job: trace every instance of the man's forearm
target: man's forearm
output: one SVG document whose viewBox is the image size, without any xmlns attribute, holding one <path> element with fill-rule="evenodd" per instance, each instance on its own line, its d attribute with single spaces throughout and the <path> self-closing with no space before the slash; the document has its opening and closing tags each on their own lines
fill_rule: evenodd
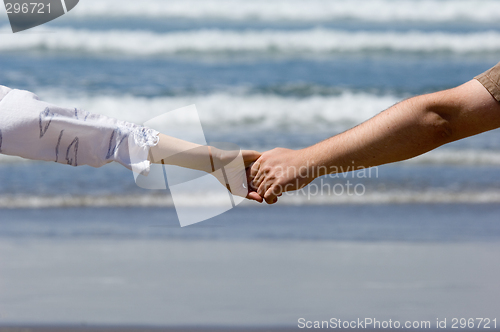
<svg viewBox="0 0 500 332">
<path fill-rule="evenodd" d="M 344 169 L 376 166 L 412 158 L 427 152 L 447 143 L 496 128 L 500 125 L 500 109 L 491 109 L 499 106 L 479 82 L 472 81 L 454 89 L 411 98 L 395 105 L 362 124 L 345 132 L 305 149 L 303 153 L 313 167 L 317 167 L 321 175 Z"/>
<path fill-rule="evenodd" d="M 447 142 L 450 138 L 451 131 L 448 122 L 438 114 L 430 112 L 427 106 L 433 96 L 425 95 L 409 99 L 393 106 L 369 120 L 345 132 L 328 139 L 308 148 L 304 152 L 312 167 L 318 167 L 319 175 L 355 168 L 376 166 L 411 158 L 431 150 Z"/>
<path fill-rule="evenodd" d="M 396 105 L 358 126 L 310 147 L 298 151 L 278 148 L 264 153 L 251 169 L 252 184 L 260 195 L 269 203 L 274 203 L 281 192 L 299 189 L 311 182 L 316 177 L 330 173 L 343 172 L 395 162 L 415 157 L 447 143 L 500 127 L 500 104 L 477 80 L 472 80 L 456 88 L 411 98 Z"/>
</svg>

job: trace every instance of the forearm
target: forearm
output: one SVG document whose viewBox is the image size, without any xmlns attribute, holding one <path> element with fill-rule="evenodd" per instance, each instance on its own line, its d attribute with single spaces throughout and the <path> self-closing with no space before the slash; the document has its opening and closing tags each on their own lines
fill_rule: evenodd
<svg viewBox="0 0 500 332">
<path fill-rule="evenodd" d="M 401 102 L 362 124 L 356 127 L 308 148 L 299 151 L 279 148 L 266 152 L 251 168 L 252 185 L 257 189 L 257 193 L 269 203 L 274 203 L 282 192 L 297 190 L 307 185 L 315 178 L 326 174 L 346 172 L 408 159 L 427 152 L 444 144 L 500 127 L 500 104 L 480 82 L 472 80 L 456 88 L 417 97 Z"/>
<path fill-rule="evenodd" d="M 408 159 L 429 151 L 447 142 L 450 132 L 446 129 L 448 124 L 446 120 L 442 118 L 437 114 L 429 112 L 427 106 L 430 96 L 418 96 L 395 105 L 371 119 L 341 134 L 337 135 L 304 150 L 304 152 L 311 165 L 319 168 L 324 174 L 346 170 L 370 167 L 398 161 Z"/>
<path fill-rule="evenodd" d="M 158 134 L 158 144 L 150 149 L 149 154 L 149 161 L 155 163 L 159 163 L 178 166 L 211 173 L 214 177 L 234 195 L 244 197 L 261 202 L 263 198 L 254 192 L 249 192 L 248 187 L 247 175 L 245 167 L 251 164 L 260 157 L 260 153 L 255 151 L 234 149 L 235 150 L 224 150 L 218 149 L 212 146 L 206 146 L 193 143 L 162 134 Z"/>
<path fill-rule="evenodd" d="M 343 133 L 326 140 L 302 151 L 312 167 L 318 167 L 319 175 L 355 169 L 370 167 L 409 159 L 434 149 L 444 144 L 499 127 L 500 126 L 498 104 L 477 81 L 471 81 L 454 89 L 416 97 L 404 101 L 395 105 L 362 124 Z"/>
<path fill-rule="evenodd" d="M 159 140 L 158 144 L 150 149 L 150 153 L 149 160 L 154 163 L 162 163 L 170 165 L 175 165 L 183 167 L 207 172 L 209 173 L 213 171 L 213 153 L 217 154 L 216 149 L 182 140 L 169 136 L 163 134 L 159 134 Z"/>
</svg>

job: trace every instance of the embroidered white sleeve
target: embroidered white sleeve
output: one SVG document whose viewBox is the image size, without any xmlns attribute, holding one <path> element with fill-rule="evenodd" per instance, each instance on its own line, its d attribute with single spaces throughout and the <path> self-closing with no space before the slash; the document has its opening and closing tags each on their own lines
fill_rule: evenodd
<svg viewBox="0 0 500 332">
<path fill-rule="evenodd" d="M 0 86 L 0 142 L 0 152 L 6 154 L 37 160 L 53 161 L 74 166 L 87 165 L 98 167 L 110 162 L 115 161 L 130 169 L 148 171 L 150 166 L 148 159 L 149 148 L 157 144 L 159 139 L 157 131 L 131 123 L 77 109 L 62 108 L 39 100 L 37 96 L 27 91 L 13 90 Z M 127 140 L 129 136 L 133 136 L 134 140 Z"/>
</svg>

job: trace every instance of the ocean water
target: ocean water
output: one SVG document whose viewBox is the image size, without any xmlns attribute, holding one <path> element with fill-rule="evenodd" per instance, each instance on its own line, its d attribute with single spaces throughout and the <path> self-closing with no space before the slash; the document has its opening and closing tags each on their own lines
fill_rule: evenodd
<svg viewBox="0 0 500 332">
<path fill-rule="evenodd" d="M 7 322 L 175 324 L 226 325 L 290 325 L 301 313 L 326 319 L 334 309 L 350 318 L 376 312 L 385 317 L 430 317 L 490 313 L 499 308 L 495 279 L 497 264 L 487 259 L 499 249 L 498 207 L 500 202 L 500 130 L 496 130 L 457 142 L 408 161 L 380 167 L 367 177 L 354 173 L 318 179 L 312 188 L 331 188 L 336 184 L 362 185 L 363 194 L 307 191 L 281 197 L 281 207 L 261 207 L 252 202 L 197 226 L 179 229 L 169 191 L 144 190 L 135 185 L 132 173 L 119 165 L 108 165 L 99 169 L 36 162 L 0 155 L 0 245 L 4 253 L 1 273 L 6 290 L 0 302 L 0 318 Z M 232 0 L 84 0 L 70 13 L 50 23 L 22 33 L 12 34 L 2 5 L 0 9 L 0 85 L 34 92 L 43 100 L 62 106 L 75 107 L 138 123 L 186 105 L 196 104 L 207 142 L 232 142 L 244 149 L 268 150 L 276 147 L 303 148 L 348 129 L 408 97 L 458 86 L 500 62 L 500 2 L 493 0 L 258 0 L 254 1 Z M 169 275 L 179 293 L 161 295 L 179 297 L 205 293 L 207 283 L 214 282 L 220 299 L 211 312 L 200 294 L 198 306 L 186 300 L 180 308 L 166 300 L 156 299 L 154 289 L 144 286 L 153 279 L 156 286 L 162 283 L 162 267 L 170 264 L 197 276 Z M 352 285 L 341 291 L 310 271 L 325 262 L 330 266 L 325 271 L 335 276 L 335 264 L 365 276 L 353 284 L 348 273 L 337 276 L 336 282 Z M 238 284 L 226 272 L 246 261 L 243 294 L 247 305 L 236 304 Z M 178 264 L 182 257 L 196 265 L 200 245 L 216 264 L 204 271 Z M 219 206 L 227 199 L 204 191 L 181 198 L 184 202 L 203 201 Z M 195 120 L 179 117 L 164 127 L 189 133 L 195 129 Z M 373 279 L 369 266 L 358 271 L 353 264 L 365 261 L 366 254 L 381 263 Z M 456 272 L 462 262 L 483 272 L 484 279 Z M 41 273 L 43 281 L 41 288 L 16 272 Z M 96 255 L 110 262 L 130 259 L 130 266 L 99 265 Z M 339 256 L 351 251 L 350 261 L 325 256 L 328 249 Z M 123 307 L 123 299 L 141 299 L 138 308 Z M 271 288 L 264 286 L 266 268 L 272 269 Z M 91 270 L 81 272 L 73 259 L 81 259 Z M 114 310 L 109 316 L 102 314 L 101 302 Z M 294 262 L 308 267 L 307 273 L 284 262 Z M 414 266 L 407 266 L 399 251 L 407 253 Z M 308 256 L 301 256 L 294 248 L 306 245 Z M 69 294 L 83 298 L 68 307 Z M 484 306 L 469 304 L 475 293 Z M 130 246 L 139 248 L 137 253 L 120 254 Z M 74 295 L 69 290 L 71 278 L 77 278 Z M 108 299 L 99 297 L 101 288 L 111 292 Z M 438 276 L 431 273 L 436 264 L 444 268 Z M 259 258 L 276 249 L 275 255 L 261 262 Z M 290 287 L 298 291 L 292 298 L 285 294 Z M 67 308 L 68 320 L 55 313 Z M 258 280 L 252 277 L 251 266 L 260 272 Z M 120 280 L 129 273 L 137 283 Z M 279 281 L 293 271 L 293 281 Z M 267 291 L 272 300 L 261 308 Z M 174 314 L 164 317 L 161 305 Z M 98 250 L 86 252 L 96 240 Z M 366 299 L 364 291 L 381 301 Z M 33 256 L 48 264 L 44 269 Z M 68 288 L 56 289 L 61 280 Z M 316 286 L 302 282 L 317 279 Z M 346 306 L 332 300 L 336 295 Z M 474 255 L 485 255 L 477 263 Z"/>
<path fill-rule="evenodd" d="M 275 147 L 302 148 L 343 131 L 371 117 L 395 103 L 411 96 L 457 86 L 494 65 L 500 53 L 499 4 L 495 1 L 352 1 L 345 3 L 321 0 L 309 2 L 287 0 L 247 2 L 237 0 L 189 1 L 172 1 L 167 5 L 159 1 L 88 1 L 80 3 L 76 12 L 25 33 L 11 34 L 5 16 L 0 17 L 0 81 L 3 85 L 35 92 L 43 99 L 58 105 L 76 107 L 139 123 L 171 110 L 191 104 L 197 105 L 207 141 L 236 143 L 239 147 L 264 151 Z M 344 196 L 340 202 L 347 200 L 363 204 L 380 200 L 388 203 L 402 196 L 408 201 L 425 202 L 428 196 L 443 196 L 445 201 L 499 202 L 500 192 L 496 172 L 500 164 L 500 131 L 495 131 L 452 144 L 410 161 L 378 169 L 378 179 L 356 182 L 366 185 L 366 195 L 352 199 Z M 141 190 L 135 186 L 129 172 L 115 168 L 73 170 L 59 165 L 21 163 L 18 159 L 1 156 L 0 161 L 0 207 L 25 207 L 45 205 L 39 201 L 50 198 L 52 206 L 95 204 L 78 198 L 69 203 L 67 196 L 102 196 L 101 204 L 116 205 L 116 196 L 151 196 L 152 205 L 164 204 L 153 198 L 163 193 Z M 175 129 L 190 132 L 194 119 L 179 118 L 175 123 L 165 124 Z M 305 199 L 299 203 L 333 204 L 339 200 L 323 198 L 315 200 Z"/>
</svg>

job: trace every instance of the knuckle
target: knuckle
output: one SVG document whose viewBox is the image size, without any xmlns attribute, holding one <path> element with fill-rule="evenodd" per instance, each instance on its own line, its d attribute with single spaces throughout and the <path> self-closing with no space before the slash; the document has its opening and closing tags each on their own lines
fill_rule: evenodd
<svg viewBox="0 0 500 332">
<path fill-rule="evenodd" d="M 268 166 L 266 166 L 261 170 L 266 174 L 268 174 L 272 172 L 272 167 Z"/>
</svg>

